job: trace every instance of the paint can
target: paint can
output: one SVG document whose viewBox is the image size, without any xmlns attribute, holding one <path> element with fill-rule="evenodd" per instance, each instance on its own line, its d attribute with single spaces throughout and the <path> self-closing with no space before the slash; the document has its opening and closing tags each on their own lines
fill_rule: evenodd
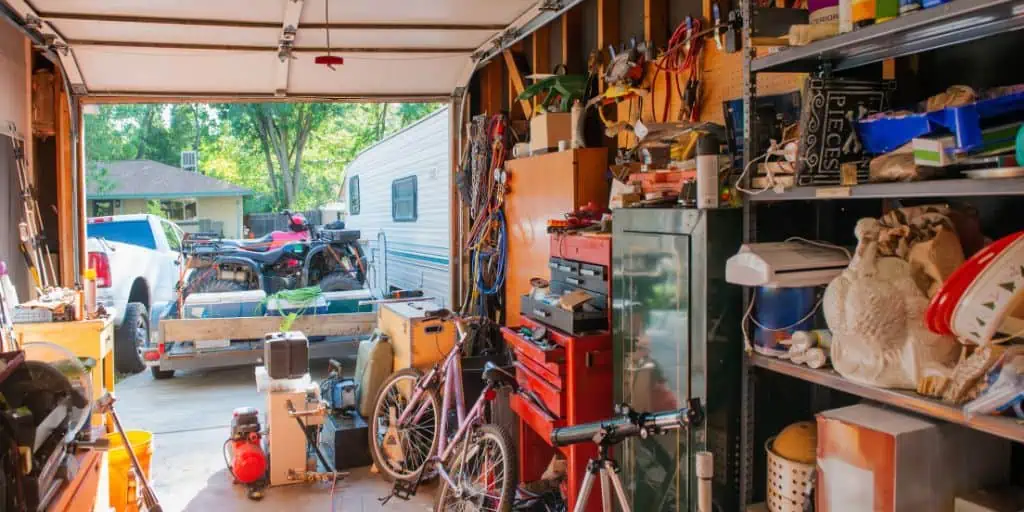
<svg viewBox="0 0 1024 512">
<path fill-rule="evenodd" d="M 880 23 L 894 19 L 900 15 L 900 0 L 876 0 L 876 23 Z"/>
<path fill-rule="evenodd" d="M 809 21 L 811 25 L 826 24 L 835 24 L 839 22 L 839 0 L 808 0 Z"/>
<path fill-rule="evenodd" d="M 899 5 L 899 9 L 901 15 L 916 11 L 921 9 L 921 0 L 900 0 Z"/>
<path fill-rule="evenodd" d="M 845 33 L 853 31 L 853 0 L 839 0 L 839 33 Z"/>
<path fill-rule="evenodd" d="M 876 0 L 853 0 L 852 5 L 852 21 L 854 29 L 869 26 L 875 23 L 876 7 Z"/>
</svg>

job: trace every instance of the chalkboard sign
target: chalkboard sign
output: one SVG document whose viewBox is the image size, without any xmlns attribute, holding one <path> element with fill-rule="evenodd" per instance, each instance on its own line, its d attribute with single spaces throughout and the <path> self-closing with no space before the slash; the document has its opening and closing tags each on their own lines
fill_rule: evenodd
<svg viewBox="0 0 1024 512">
<path fill-rule="evenodd" d="M 855 129 L 855 123 L 862 118 L 879 112 L 887 108 L 889 93 L 895 83 L 891 81 L 861 81 L 855 80 L 808 78 L 801 111 L 799 156 L 797 170 L 798 185 L 838 185 L 841 181 L 841 169 L 844 164 L 853 163 L 858 165 L 858 182 L 868 181 L 867 160 Z"/>
</svg>

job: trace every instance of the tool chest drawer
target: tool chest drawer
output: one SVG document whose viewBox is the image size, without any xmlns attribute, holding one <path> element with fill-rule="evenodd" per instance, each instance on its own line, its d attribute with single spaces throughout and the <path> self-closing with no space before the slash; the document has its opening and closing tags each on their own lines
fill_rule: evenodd
<svg viewBox="0 0 1024 512">
<path fill-rule="evenodd" d="M 505 327 L 501 329 L 504 340 L 511 346 L 515 352 L 521 353 L 546 368 L 551 372 L 560 375 L 564 374 L 562 366 L 566 358 L 565 348 L 555 343 L 549 343 L 543 346 L 537 342 L 526 338 L 514 328 Z M 535 329 L 540 326 L 523 324 L 526 328 Z"/>
<path fill-rule="evenodd" d="M 549 261 L 548 266 L 552 273 L 557 272 L 561 272 L 576 275 L 579 271 L 581 266 L 579 262 L 555 257 L 551 257 Z"/>
<path fill-rule="evenodd" d="M 517 361 L 515 364 L 516 381 L 522 389 L 529 390 L 544 406 L 555 418 L 563 418 L 565 411 L 565 396 L 562 392 L 561 388 L 548 381 L 542 376 L 532 370 L 522 361 Z"/>
<path fill-rule="evenodd" d="M 510 407 L 516 414 L 523 421 L 546 441 L 550 439 L 552 430 L 566 426 L 565 420 L 554 418 L 532 402 L 530 398 L 525 397 L 519 394 L 513 394 L 510 399 Z"/>
<path fill-rule="evenodd" d="M 521 311 L 531 318 L 537 320 L 546 325 L 559 329 L 568 333 L 576 334 L 608 329 L 608 315 L 606 311 L 600 310 L 588 311 L 584 310 L 576 311 L 568 311 L 556 305 L 551 305 L 534 299 L 529 295 L 523 295 L 521 302 Z"/>
<path fill-rule="evenodd" d="M 549 289 L 552 294 L 560 296 L 575 290 L 582 290 L 593 298 L 587 304 L 597 309 L 607 310 L 609 305 L 609 296 L 606 291 L 594 290 L 564 282 L 552 280 L 549 285 Z"/>
<path fill-rule="evenodd" d="M 585 275 L 578 273 L 565 272 L 557 270 L 551 270 L 551 284 L 558 283 L 565 284 L 573 287 L 604 294 L 607 294 L 609 287 L 608 282 L 599 276 L 593 275 Z"/>
</svg>

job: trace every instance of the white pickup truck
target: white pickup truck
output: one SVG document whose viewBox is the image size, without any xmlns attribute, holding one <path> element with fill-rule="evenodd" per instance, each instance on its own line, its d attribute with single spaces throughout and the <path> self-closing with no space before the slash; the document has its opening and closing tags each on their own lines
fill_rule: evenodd
<svg viewBox="0 0 1024 512">
<path fill-rule="evenodd" d="M 135 214 L 89 218 L 87 229 L 87 246 L 89 267 L 97 271 L 98 300 L 103 306 L 115 312 L 115 366 L 119 373 L 138 373 L 146 367 L 140 352 L 150 344 L 150 312 L 154 305 L 165 304 L 175 299 L 181 264 L 180 253 L 184 232 L 175 224 L 155 215 Z M 155 377 L 160 368 L 154 366 L 153 371 Z"/>
</svg>

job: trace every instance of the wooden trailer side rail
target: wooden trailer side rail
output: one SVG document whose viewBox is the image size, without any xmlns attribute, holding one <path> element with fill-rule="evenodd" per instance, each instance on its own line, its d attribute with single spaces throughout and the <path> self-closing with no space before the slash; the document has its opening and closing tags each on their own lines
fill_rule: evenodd
<svg viewBox="0 0 1024 512">
<path fill-rule="evenodd" d="M 225 340 L 260 340 L 268 333 L 276 332 L 281 330 L 282 317 L 267 316 L 212 319 L 164 319 L 159 322 L 160 341 L 166 343 L 192 341 Z M 307 315 L 298 317 L 289 330 L 302 332 L 308 337 L 343 337 L 370 334 L 377 325 L 376 313 L 345 313 L 341 314 Z"/>
</svg>

